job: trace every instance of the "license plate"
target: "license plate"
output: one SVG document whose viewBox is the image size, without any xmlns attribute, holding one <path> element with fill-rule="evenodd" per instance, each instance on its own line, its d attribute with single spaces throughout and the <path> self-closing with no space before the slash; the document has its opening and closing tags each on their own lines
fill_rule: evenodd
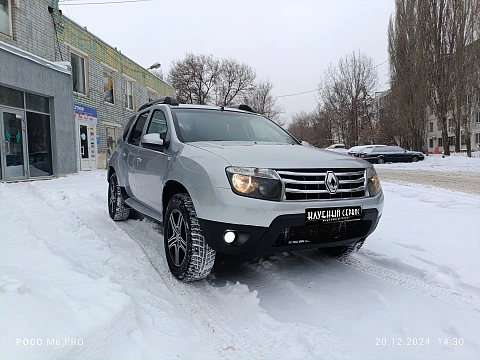
<svg viewBox="0 0 480 360">
<path fill-rule="evenodd" d="M 362 206 L 351 206 L 347 207 L 335 207 L 323 208 L 305 209 L 305 223 L 312 223 L 319 222 L 321 223 L 347 221 L 353 220 L 357 220 L 361 219 L 362 215 Z"/>
</svg>

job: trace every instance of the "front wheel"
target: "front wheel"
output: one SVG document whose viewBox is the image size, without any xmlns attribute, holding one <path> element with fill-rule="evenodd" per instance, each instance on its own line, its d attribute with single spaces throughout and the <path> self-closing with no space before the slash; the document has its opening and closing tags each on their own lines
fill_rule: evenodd
<svg viewBox="0 0 480 360">
<path fill-rule="evenodd" d="M 330 247 L 317 249 L 321 252 L 327 255 L 329 255 L 335 257 L 343 257 L 355 252 L 357 252 L 362 246 L 365 240 L 361 240 L 353 244 L 346 246 Z"/>
<path fill-rule="evenodd" d="M 413 156 L 411 161 L 414 162 L 418 162 L 419 160 L 418 156 Z"/>
<path fill-rule="evenodd" d="M 108 206 L 109 214 L 112 219 L 116 221 L 122 221 L 128 219 L 130 212 L 130 208 L 125 204 L 121 193 L 121 189 L 118 183 L 117 177 L 115 173 L 111 175 L 109 180 L 108 201 Z"/>
<path fill-rule="evenodd" d="M 181 193 L 173 196 L 168 204 L 164 220 L 164 243 L 166 256 L 168 265 L 173 275 L 180 280 L 185 281 L 193 281 L 205 278 L 210 272 L 214 264 L 216 252 L 207 244 L 201 230 L 192 200 L 188 194 Z"/>
</svg>

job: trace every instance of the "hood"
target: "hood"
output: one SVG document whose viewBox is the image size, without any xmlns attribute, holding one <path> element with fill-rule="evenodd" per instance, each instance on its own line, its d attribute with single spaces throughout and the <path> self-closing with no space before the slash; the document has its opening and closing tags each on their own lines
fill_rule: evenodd
<svg viewBox="0 0 480 360">
<path fill-rule="evenodd" d="M 216 142 L 193 142 L 188 145 L 207 151 L 221 157 L 233 166 L 253 167 L 279 169 L 322 168 L 365 168 L 372 165 L 363 160 L 321 149 L 299 145 L 270 144 L 264 143 Z"/>
</svg>

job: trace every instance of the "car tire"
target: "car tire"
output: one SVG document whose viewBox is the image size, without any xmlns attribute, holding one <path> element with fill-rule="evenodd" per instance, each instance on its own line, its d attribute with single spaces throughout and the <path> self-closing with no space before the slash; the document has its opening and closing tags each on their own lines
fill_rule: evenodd
<svg viewBox="0 0 480 360">
<path fill-rule="evenodd" d="M 418 156 L 414 155 L 414 157 L 413 155 L 411 161 L 414 162 L 418 162 L 419 160 Z"/>
<path fill-rule="evenodd" d="M 108 208 L 110 217 L 115 221 L 123 221 L 129 218 L 130 213 L 130 209 L 124 202 L 121 191 L 121 188 L 118 183 L 117 177 L 114 172 L 110 177 L 109 181 L 108 200 Z"/>
<path fill-rule="evenodd" d="M 385 163 L 385 159 L 383 157 L 379 157 L 378 159 L 377 157 L 377 164 L 383 164 Z"/>
<path fill-rule="evenodd" d="M 344 257 L 350 255 L 350 254 L 358 251 L 362 246 L 365 240 L 361 240 L 357 242 L 347 246 L 331 247 L 317 249 L 324 254 L 334 257 Z"/>
<path fill-rule="evenodd" d="M 165 252 L 168 265 L 172 274 L 178 279 L 186 282 L 200 280 L 208 276 L 214 264 L 216 252 L 207 243 L 202 233 L 193 203 L 189 194 L 181 193 L 173 196 L 169 202 L 165 215 L 164 226 L 164 240 Z"/>
</svg>

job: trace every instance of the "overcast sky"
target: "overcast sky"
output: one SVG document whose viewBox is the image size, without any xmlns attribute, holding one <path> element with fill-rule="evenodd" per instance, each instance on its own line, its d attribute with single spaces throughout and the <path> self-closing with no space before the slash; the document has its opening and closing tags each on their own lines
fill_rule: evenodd
<svg viewBox="0 0 480 360">
<path fill-rule="evenodd" d="M 378 66 L 379 78 L 379 91 L 388 88 L 388 65 L 387 30 L 389 18 L 394 10 L 394 0 L 248 0 L 240 1 L 218 0 L 158 0 L 131 3 L 77 6 L 72 4 L 123 0 L 68 0 L 61 3 L 60 7 L 65 15 L 81 25 L 113 47 L 117 47 L 124 54 L 142 66 L 147 67 L 160 61 L 165 75 L 169 71 L 172 61 L 183 59 L 186 53 L 211 54 L 217 58 L 230 57 L 254 67 L 258 78 L 269 78 L 274 86 L 274 94 L 278 96 L 301 93 L 316 89 L 320 79 L 329 63 L 337 64 L 340 59 L 353 51 L 359 50 L 372 57 Z M 314 110 L 316 103 L 316 91 L 301 95 L 278 98 L 278 102 L 285 108 L 284 118 L 289 120 L 295 112 Z"/>
</svg>

